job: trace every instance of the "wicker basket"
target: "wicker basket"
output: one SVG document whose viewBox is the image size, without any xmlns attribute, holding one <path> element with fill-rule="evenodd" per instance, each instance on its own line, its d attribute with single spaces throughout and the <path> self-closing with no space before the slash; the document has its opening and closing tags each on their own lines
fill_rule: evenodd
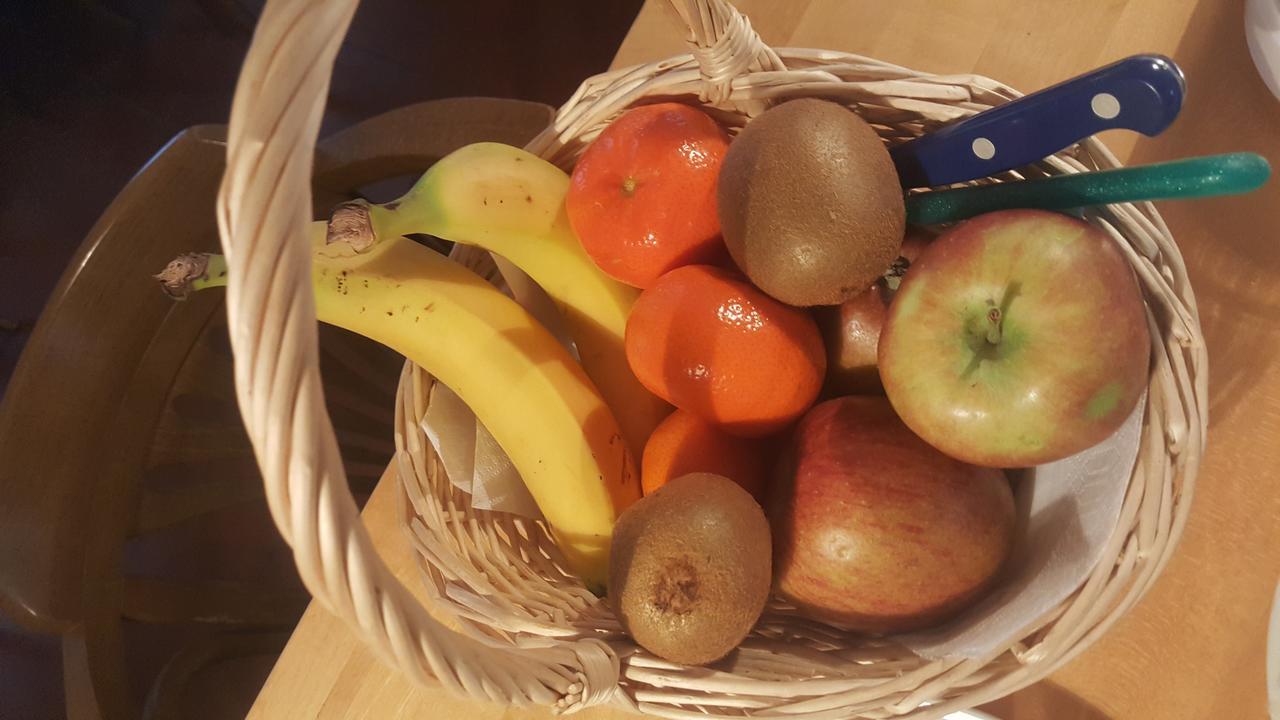
<svg viewBox="0 0 1280 720">
<path fill-rule="evenodd" d="M 1179 252 L 1160 216 L 1150 204 L 1108 206 L 1089 218 L 1116 239 L 1135 269 L 1147 300 L 1153 340 L 1151 378 L 1139 456 L 1116 528 L 1101 562 L 1078 591 L 1021 633 L 1021 639 L 979 660 L 925 661 L 891 642 L 848 633 L 771 606 L 739 652 L 712 668 L 686 668 L 656 659 L 622 636 L 608 608 L 556 567 L 557 550 L 541 524 L 473 508 L 446 478 L 420 427 L 432 378 L 410 364 L 403 371 L 397 410 L 397 459 L 406 527 L 436 606 L 456 612 L 464 632 L 449 630 L 419 605 L 377 557 L 351 498 L 321 395 L 308 253 L 302 230 L 310 218 L 309 171 L 333 61 L 356 4 L 355 0 L 272 0 L 264 12 L 239 81 L 231 119 L 227 170 L 217 206 L 223 246 L 231 268 L 228 304 L 240 405 L 261 466 L 274 519 L 293 548 L 301 576 L 314 595 L 352 627 L 385 661 L 421 683 L 437 681 L 458 693 L 509 704 L 542 704 L 569 711 L 605 702 L 664 717 L 732 717 L 783 714 L 795 718 L 882 717 L 933 718 L 1000 697 L 1040 679 L 1088 646 L 1143 595 L 1170 556 L 1184 525 L 1206 431 L 1206 358 L 1195 302 Z M 602 127 L 629 105 L 659 97 L 700 103 L 731 128 L 739 127 L 775 100 L 818 95 L 855 107 L 891 143 L 1018 96 L 1001 83 L 977 76 L 934 76 L 844 53 L 802 49 L 769 49 L 724 0 L 670 0 L 687 25 L 691 54 L 599 75 L 586 81 L 529 149 L 567 168 Z M 1033 172 L 1056 175 L 1117 166 L 1117 160 L 1092 138 L 1041 163 Z"/>
</svg>

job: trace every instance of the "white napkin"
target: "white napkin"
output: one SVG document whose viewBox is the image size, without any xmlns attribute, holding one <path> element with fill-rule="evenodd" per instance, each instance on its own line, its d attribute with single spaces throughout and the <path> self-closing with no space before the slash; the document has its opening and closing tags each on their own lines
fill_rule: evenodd
<svg viewBox="0 0 1280 720">
<path fill-rule="evenodd" d="M 507 512 L 535 519 L 542 517 L 540 511 L 507 455 L 458 395 L 438 381 L 432 389 L 427 408 L 422 420 L 422 427 L 439 457 L 450 480 L 457 488 L 472 495 L 472 507 Z"/>
<path fill-rule="evenodd" d="M 1021 532 L 999 585 L 987 596 L 956 619 L 940 627 L 897 637 L 913 652 L 928 659 L 982 657 L 1014 640 L 1017 634 L 1080 587 L 1099 560 L 1104 546 L 1115 529 L 1137 455 L 1146 398 L 1145 393 L 1129 418 L 1109 439 L 1079 454 L 1031 470 L 1018 483 L 1015 494 Z"/>
</svg>

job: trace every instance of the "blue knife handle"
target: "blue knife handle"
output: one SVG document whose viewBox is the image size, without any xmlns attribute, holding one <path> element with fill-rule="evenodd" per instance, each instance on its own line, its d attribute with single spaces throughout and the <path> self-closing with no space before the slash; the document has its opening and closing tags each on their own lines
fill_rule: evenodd
<svg viewBox="0 0 1280 720">
<path fill-rule="evenodd" d="M 994 108 L 890 149 L 904 188 L 939 186 L 976 179 L 1033 163 L 1098 132 L 1111 129 L 1130 129 L 1152 137 L 1170 126 L 1181 108 L 1186 85 L 1180 69 L 1168 58 L 1158 55 L 1136 55 Z"/>
</svg>

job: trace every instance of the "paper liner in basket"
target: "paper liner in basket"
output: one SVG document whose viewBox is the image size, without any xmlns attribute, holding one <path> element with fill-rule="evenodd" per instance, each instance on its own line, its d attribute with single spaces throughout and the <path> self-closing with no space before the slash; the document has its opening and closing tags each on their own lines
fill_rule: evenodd
<svg viewBox="0 0 1280 720">
<path fill-rule="evenodd" d="M 451 390 L 438 381 L 433 387 L 421 426 L 439 457 L 450 480 L 457 488 L 471 495 L 471 503 L 474 508 L 500 511 L 537 519 L 541 518 L 541 513 L 511 461 L 492 436 L 464 402 Z"/>
</svg>

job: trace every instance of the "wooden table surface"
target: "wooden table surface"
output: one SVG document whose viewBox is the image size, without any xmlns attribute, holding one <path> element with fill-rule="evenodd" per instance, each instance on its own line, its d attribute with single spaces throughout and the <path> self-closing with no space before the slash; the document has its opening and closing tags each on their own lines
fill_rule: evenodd
<svg viewBox="0 0 1280 720">
<path fill-rule="evenodd" d="M 1254 196 L 1161 205 L 1187 260 L 1208 342 L 1211 372 L 1211 431 L 1189 524 L 1174 558 L 1147 597 L 1095 645 L 1047 680 L 987 708 L 1006 720 L 1264 718 L 1267 713 L 1264 665 L 1266 625 L 1280 563 L 1280 362 L 1280 184 L 1275 180 Z M 1280 163 L 1280 103 L 1268 93 L 1250 62 L 1243 34 L 1243 0 L 909 0 L 873 2 L 738 0 L 765 41 L 775 45 L 822 47 L 854 52 L 937 73 L 979 73 L 1029 91 L 1136 52 L 1159 52 L 1175 58 L 1188 77 L 1188 100 L 1177 123 L 1156 140 L 1121 133 L 1105 139 L 1131 164 L 1237 150 L 1254 150 Z M 253 718 L 549 718 L 547 711 L 510 709 L 458 699 L 440 690 L 420 688 L 377 663 L 336 619 L 312 604 L 250 713 Z M 649 0 L 617 54 L 617 65 L 652 60 L 684 51 L 663 1 Z M 394 489 L 386 479 L 364 512 L 367 524 L 390 566 L 413 588 L 418 582 L 407 547 L 393 521 Z M 592 709 L 578 715 L 586 720 L 629 718 L 616 710 Z"/>
</svg>

